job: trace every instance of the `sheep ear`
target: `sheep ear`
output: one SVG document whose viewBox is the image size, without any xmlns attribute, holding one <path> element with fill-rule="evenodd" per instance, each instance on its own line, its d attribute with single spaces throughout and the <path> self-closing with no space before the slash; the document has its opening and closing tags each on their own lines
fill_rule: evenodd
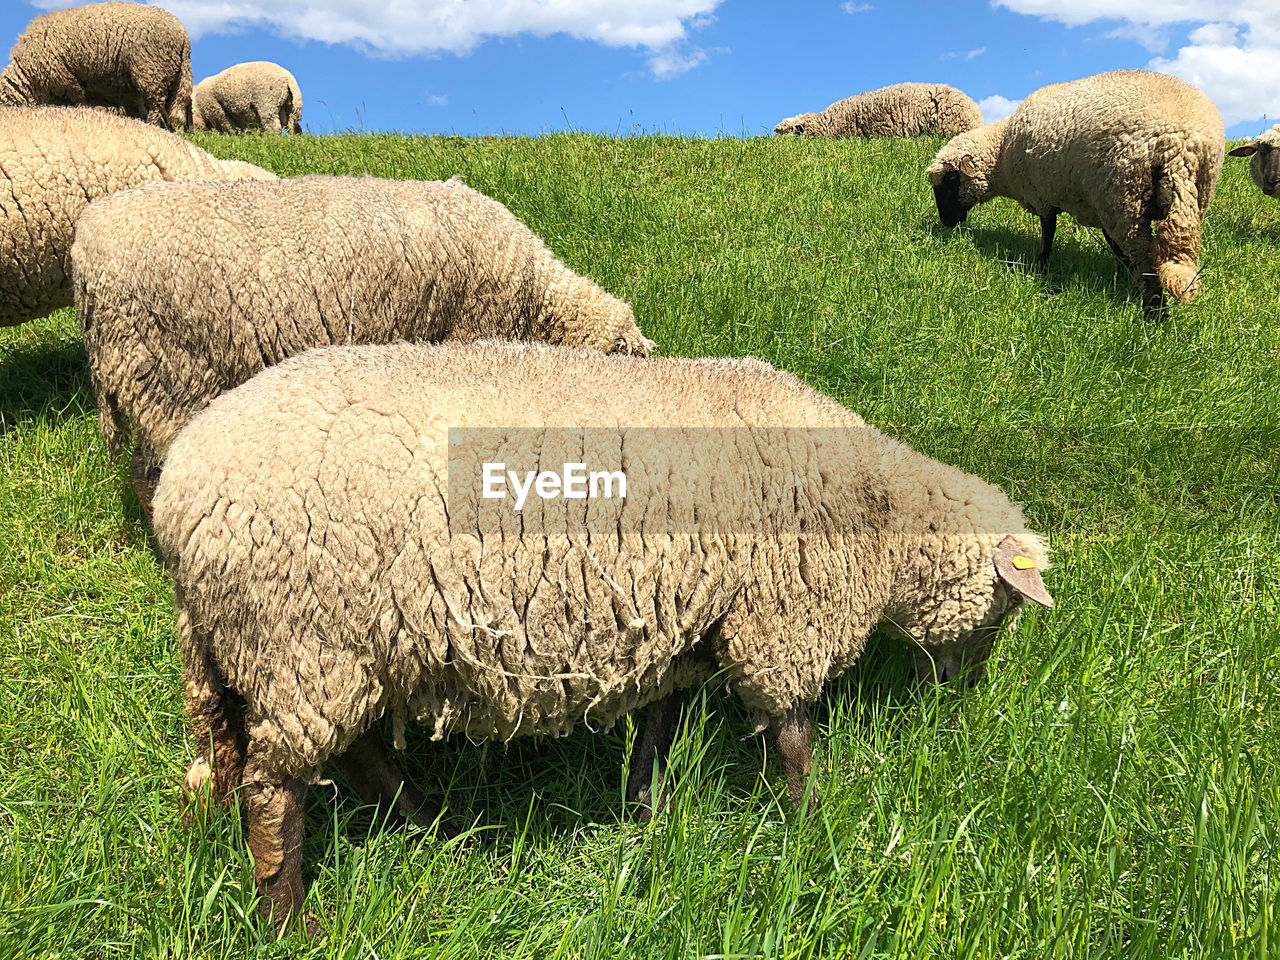
<svg viewBox="0 0 1280 960">
<path fill-rule="evenodd" d="M 1235 157 L 1244 157 L 1253 155 L 1257 150 L 1260 144 L 1259 139 L 1230 151 L 1227 155 Z"/>
<path fill-rule="evenodd" d="M 1022 553 L 1018 544 L 1014 537 L 1008 536 L 997 546 L 994 557 L 994 563 L 997 574 L 1004 582 L 1026 598 L 1047 608 L 1053 608 L 1056 604 L 1047 590 L 1033 560 Z"/>
<path fill-rule="evenodd" d="M 959 160 L 958 169 L 961 173 L 967 177 L 973 177 L 977 175 L 977 169 L 972 155 L 967 154 Z"/>
</svg>

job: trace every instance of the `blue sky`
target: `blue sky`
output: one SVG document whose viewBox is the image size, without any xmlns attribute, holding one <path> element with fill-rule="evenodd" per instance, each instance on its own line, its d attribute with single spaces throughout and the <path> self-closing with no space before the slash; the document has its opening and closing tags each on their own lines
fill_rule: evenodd
<svg viewBox="0 0 1280 960">
<path fill-rule="evenodd" d="M 1224 112 L 1231 136 L 1252 134 L 1280 118 L 1280 0 L 1166 0 L 1157 7 L 1148 0 L 1007 0 L 941 3 L 840 0 L 630 0 L 170 0 L 161 4 L 182 18 L 192 36 L 196 80 L 237 62 L 270 58 L 293 70 L 305 95 L 304 126 L 313 132 L 350 129 L 475 133 L 535 133 L 569 127 L 612 134 L 638 130 L 708 135 L 766 134 L 778 120 L 860 91 L 907 80 L 947 82 L 982 102 L 989 120 L 1040 85 L 1122 67 L 1152 67 L 1180 74 L 1203 87 Z M 14 37 L 40 9 L 73 5 L 63 0 L 7 0 L 0 10 L 0 36 Z"/>
</svg>

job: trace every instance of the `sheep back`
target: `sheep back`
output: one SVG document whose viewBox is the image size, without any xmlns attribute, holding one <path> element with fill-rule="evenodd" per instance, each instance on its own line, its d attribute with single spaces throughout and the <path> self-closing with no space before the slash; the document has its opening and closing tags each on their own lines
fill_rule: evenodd
<svg viewBox="0 0 1280 960">
<path fill-rule="evenodd" d="M 0 109 L 0 325 L 16 325 L 73 303 L 68 260 L 76 219 L 90 200 L 146 183 L 199 178 L 254 177 L 269 178 L 274 175 L 249 164 L 220 161 L 175 135 L 137 121 L 86 108 L 14 107 Z"/>
<path fill-rule="evenodd" d="M 646 352 L 651 345 L 638 331 L 630 307 L 564 266 L 507 208 L 456 180 L 427 182 L 313 176 L 272 183 L 191 183 L 165 190 L 140 189 L 92 204 L 80 218 L 73 251 L 75 298 L 98 395 L 104 436 L 114 452 L 129 423 L 142 447 L 160 456 L 187 418 L 219 394 L 264 368 L 303 350 L 334 344 L 489 338 L 538 339 L 607 351 Z"/>
<path fill-rule="evenodd" d="M 179 19 L 157 7 L 114 0 L 45 13 L 31 21 L 10 52 L 10 65 L 0 77 L 0 102 L 18 105 L 83 105 L 97 107 L 176 130 L 191 126 L 192 81 L 189 38 Z"/>
</svg>

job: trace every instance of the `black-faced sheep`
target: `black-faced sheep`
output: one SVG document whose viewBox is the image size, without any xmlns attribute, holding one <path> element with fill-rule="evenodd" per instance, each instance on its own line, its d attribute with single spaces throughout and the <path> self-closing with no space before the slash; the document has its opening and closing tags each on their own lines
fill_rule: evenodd
<svg viewBox="0 0 1280 960">
<path fill-rule="evenodd" d="M 185 129 L 191 125 L 192 83 L 189 37 L 179 20 L 157 6 L 115 1 L 51 11 L 32 20 L 11 50 L 10 63 L 0 75 L 0 104 L 86 106 L 97 107 L 175 130 Z"/>
<path fill-rule="evenodd" d="M 196 84 L 193 96 L 193 125 L 195 129 L 234 134 L 255 130 L 276 134 L 287 132 L 296 134 L 301 132 L 302 96 L 296 80 L 288 70 L 272 62 L 259 61 L 237 64 Z"/>
<path fill-rule="evenodd" d="M 8 107 L 0 109 L 0 326 L 16 325 L 72 304 L 69 257 L 76 218 L 91 200 L 146 183 L 195 179 L 274 178 L 273 174 L 247 163 L 220 160 L 171 133 L 144 123 L 87 108 L 43 107 Z"/>
<path fill-rule="evenodd" d="M 1101 228 L 1118 261 L 1131 270 L 1142 291 L 1144 308 L 1150 316 L 1163 308 L 1162 287 L 1179 300 L 1190 300 L 1199 289 L 1198 259 L 1202 217 L 1208 207 L 1224 160 L 1224 130 L 1221 115 L 1206 95 L 1184 80 L 1158 73 L 1125 70 L 1047 86 L 1029 95 L 1009 118 L 957 136 L 941 149 L 927 171 L 943 225 L 950 227 L 964 220 L 972 207 L 1001 195 L 1013 199 L 1041 219 L 1040 266 L 1047 264 L 1059 213 L 1068 212 L 1082 225 Z"/>
<path fill-rule="evenodd" d="M 909 638 L 926 669 L 944 678 L 980 670 L 1002 625 L 1012 624 L 1024 597 L 1052 606 L 1039 574 L 1047 549 L 1000 489 L 891 440 L 793 376 L 754 360 L 636 359 L 524 343 L 327 347 L 290 359 L 216 400 L 184 429 L 168 452 L 154 504 L 154 533 L 175 580 L 180 642 L 198 756 L 188 783 L 221 799 L 243 783 L 262 909 L 280 925 L 299 910 L 303 797 L 318 765 L 356 743 L 381 715 L 424 724 L 433 734 L 498 739 L 567 733 L 579 725 L 602 726 L 718 671 L 779 746 L 792 802 L 802 803 L 812 761 L 807 705 L 858 658 L 877 625 Z M 512 490 L 546 470 L 571 477 L 569 461 L 626 477 L 606 497 L 570 497 L 572 486 L 537 483 L 538 499 L 515 513 L 511 500 L 491 498 L 489 466 L 511 467 Z"/>
<path fill-rule="evenodd" d="M 220 393 L 296 353 L 326 345 L 501 338 L 540 340 L 607 352 L 647 354 L 653 344 L 639 332 L 630 306 L 566 267 L 508 208 L 461 183 L 312 176 L 272 183 L 191 183 L 164 189 L 140 189 L 91 204 L 79 219 L 72 256 L 76 303 L 99 402 L 101 432 L 114 455 L 129 424 L 134 432 L 134 477 L 144 507 L 148 506 L 154 469 L 182 425 Z"/>
<path fill-rule="evenodd" d="M 982 114 L 976 103 L 961 91 L 942 84 L 903 83 L 870 91 L 837 101 L 819 113 L 806 113 L 780 121 L 774 128 L 775 134 L 818 137 L 910 137 L 931 134 L 953 135 L 982 125 Z"/>
</svg>

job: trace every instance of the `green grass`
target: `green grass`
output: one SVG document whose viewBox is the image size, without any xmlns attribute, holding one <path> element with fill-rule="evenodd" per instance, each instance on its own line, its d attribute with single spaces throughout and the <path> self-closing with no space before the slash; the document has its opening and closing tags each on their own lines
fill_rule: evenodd
<svg viewBox="0 0 1280 960">
<path fill-rule="evenodd" d="M 1009 201 L 995 201 L 954 232 L 939 229 L 922 169 L 937 143 L 567 137 L 529 140 L 369 137 L 201 139 L 214 152 L 262 163 L 283 175 L 323 172 L 437 179 L 455 174 L 505 203 L 571 265 L 633 303 L 642 326 L 669 355 L 758 355 L 794 372 L 921 450 L 1003 484 L 1054 543 L 1056 611 L 1031 614 L 1000 645 L 986 684 L 964 693 L 912 685 L 903 651 L 883 640 L 818 704 L 816 779 L 825 801 L 816 825 L 787 813 L 781 779 L 737 706 L 709 690 L 692 698 L 674 760 L 679 779 L 670 813 L 643 827 L 624 816 L 622 794 L 632 729 L 505 747 L 412 741 L 406 764 L 464 835 L 445 843 L 381 829 L 342 786 L 313 788 L 308 811 L 309 910 L 332 927 L 327 939 L 271 943 L 253 917 L 252 871 L 237 816 L 202 830 L 181 824 L 177 787 L 189 759 L 169 587 L 117 467 L 105 455 L 72 312 L 0 333 L 0 956 L 119 957 L 547 957 L 1266 958 L 1280 954 L 1280 775 L 1280 207 L 1251 186 L 1244 163 L 1229 162 L 1206 226 L 1203 297 L 1151 325 L 1099 236 L 1063 223 L 1049 276 L 1033 274 L 1036 221 Z"/>
</svg>

